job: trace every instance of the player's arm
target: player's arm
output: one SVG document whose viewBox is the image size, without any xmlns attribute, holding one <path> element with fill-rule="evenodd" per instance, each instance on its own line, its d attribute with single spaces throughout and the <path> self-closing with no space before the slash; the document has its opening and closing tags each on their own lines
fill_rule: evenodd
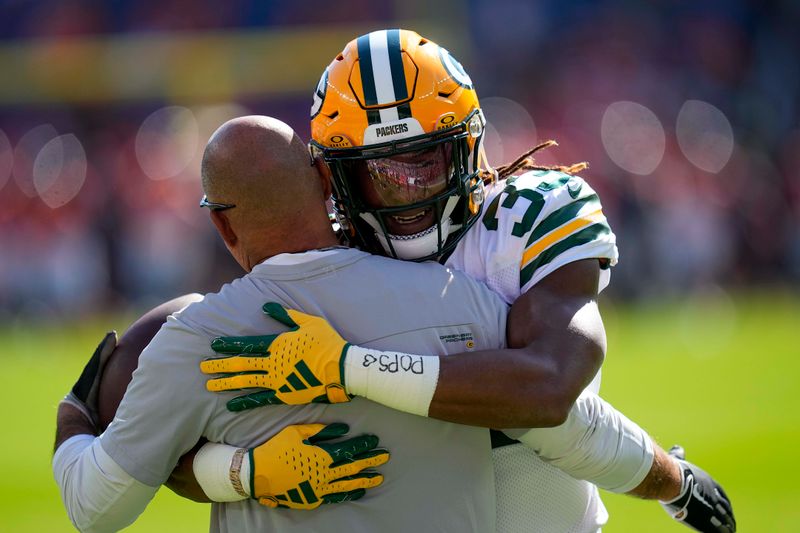
<svg viewBox="0 0 800 533">
<path fill-rule="evenodd" d="M 548 276 L 517 299 L 511 307 L 507 323 L 507 349 L 458 354 L 440 358 L 440 373 L 437 387 L 430 405 L 429 416 L 455 422 L 492 427 L 542 427 L 559 425 L 565 420 L 575 400 L 596 374 L 602 363 L 605 351 L 605 334 L 596 301 L 599 271 L 597 260 L 585 260 L 568 264 Z"/>
<path fill-rule="evenodd" d="M 572 404 L 600 367 L 605 347 L 605 336 L 596 303 L 598 265 L 596 259 L 572 263 L 559 269 L 532 288 L 512 306 L 508 320 L 509 348 L 487 350 L 444 356 L 394 353 L 347 344 L 324 319 L 285 309 L 276 304 L 265 304 L 265 312 L 295 330 L 278 336 L 216 339 L 212 346 L 218 352 L 233 356 L 204 361 L 200 367 L 204 373 L 225 375 L 208 381 L 208 389 L 215 391 L 259 387 L 266 389 L 231 400 L 227 406 L 234 411 L 267 404 L 347 401 L 350 395 L 358 395 L 399 410 L 457 423 L 489 427 L 537 427 L 558 425 L 565 420 Z"/>
<path fill-rule="evenodd" d="M 585 479 L 604 489 L 647 499 L 657 499 L 670 516 L 696 530 L 715 533 L 731 533 L 736 531 L 736 523 L 730 501 L 721 486 L 702 469 L 686 461 L 681 447 L 674 447 L 668 453 L 649 438 L 648 434 L 592 392 L 583 391 L 564 425 L 554 428 L 507 431 L 538 453 L 540 458 L 578 479 Z"/>
<path fill-rule="evenodd" d="M 604 489 L 648 499 L 658 499 L 669 515 L 697 530 L 718 533 L 730 533 L 737 530 L 731 504 L 723 488 L 702 469 L 686 461 L 682 449 L 674 446 L 668 453 L 651 440 L 647 433 L 595 394 L 585 390 L 577 400 L 564 424 L 555 428 L 541 428 L 526 430 L 505 430 L 505 433 L 530 447 L 545 461 L 578 479 L 585 479 Z"/>
</svg>

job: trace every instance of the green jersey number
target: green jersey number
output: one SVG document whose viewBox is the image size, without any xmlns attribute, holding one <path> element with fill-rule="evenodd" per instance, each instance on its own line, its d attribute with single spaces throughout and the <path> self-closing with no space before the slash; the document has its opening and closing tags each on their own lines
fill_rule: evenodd
<svg viewBox="0 0 800 533">
<path fill-rule="evenodd" d="M 530 203 L 523 216 L 521 221 L 515 223 L 512 229 L 512 235 L 516 237 L 522 237 L 531 230 L 544 205 L 545 199 L 539 190 L 546 192 L 564 185 L 570 180 L 571 176 L 561 173 L 555 173 L 554 177 L 543 181 L 534 189 L 526 189 L 518 190 L 514 184 L 516 177 L 509 178 L 503 192 L 506 195 L 502 202 L 502 208 L 512 209 L 520 197 L 527 199 Z M 497 210 L 501 206 L 500 201 L 503 194 L 499 194 L 489 205 L 481 221 L 487 230 L 494 231 L 498 230 L 498 223 Z M 540 175 L 550 173 L 550 171 L 542 171 Z"/>
</svg>

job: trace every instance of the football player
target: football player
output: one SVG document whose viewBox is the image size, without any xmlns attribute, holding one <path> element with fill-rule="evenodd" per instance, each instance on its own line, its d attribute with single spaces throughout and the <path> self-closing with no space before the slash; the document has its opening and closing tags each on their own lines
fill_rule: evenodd
<svg viewBox="0 0 800 533">
<path fill-rule="evenodd" d="M 417 261 L 435 259 L 486 284 L 509 304 L 508 342 L 519 358 L 519 372 L 505 373 L 492 363 L 498 352 L 464 354 L 475 363 L 468 376 L 452 357 L 423 356 L 432 375 L 388 372 L 380 360 L 396 361 L 398 356 L 346 344 L 321 321 L 304 316 L 293 323 L 295 334 L 318 342 L 316 351 L 288 354 L 288 337 L 262 343 L 272 361 L 290 356 L 305 361 L 329 360 L 344 369 L 340 376 L 314 376 L 324 384 L 409 412 L 461 423 L 495 427 L 553 425 L 553 411 L 564 414 L 583 390 L 598 392 L 605 339 L 595 297 L 609 283 L 611 267 L 618 261 L 615 240 L 594 189 L 574 173 L 586 165 L 563 168 L 537 167 L 531 156 L 542 144 L 508 165 L 491 169 L 480 146 L 486 125 L 471 78 L 447 50 L 411 31 L 382 29 L 351 41 L 325 70 L 316 89 L 311 111 L 312 151 L 326 162 L 332 178 L 335 214 L 347 244 L 391 257 Z M 543 430 L 491 432 L 498 502 L 498 528 L 502 531 L 526 531 L 533 525 L 539 531 L 596 531 L 608 520 L 595 485 L 575 479 L 544 460 L 556 463 L 536 442 Z M 734 531 L 735 524 L 725 492 L 699 468 L 667 455 L 656 446 L 648 452 L 681 476 L 679 493 L 665 507 L 673 516 L 702 531 Z M 262 386 L 265 390 L 236 399 L 229 407 L 239 409 L 265 404 L 293 403 L 291 385 L 263 374 L 240 374 L 263 370 L 263 357 L 236 357 L 236 352 L 256 350 L 251 342 L 225 338 L 216 344 L 219 352 L 235 357 L 204 363 L 204 372 L 229 374 L 208 382 L 212 391 Z M 523 380 L 531 380 L 531 367 L 545 360 L 553 367 L 541 370 L 529 386 L 550 400 L 524 405 L 506 391 L 524 389 Z M 479 387 L 465 388 L 449 384 L 469 382 L 469 376 L 483 376 Z M 645 482 L 624 490 L 650 496 Z M 331 347 L 327 354 L 320 354 L 319 344 Z M 548 394 L 557 375 L 559 384 Z"/>
</svg>

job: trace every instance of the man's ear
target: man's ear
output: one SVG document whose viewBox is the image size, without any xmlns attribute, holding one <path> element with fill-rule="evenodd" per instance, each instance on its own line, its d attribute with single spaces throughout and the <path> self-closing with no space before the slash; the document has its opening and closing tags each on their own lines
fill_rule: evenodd
<svg viewBox="0 0 800 533">
<path fill-rule="evenodd" d="M 231 250 L 234 248 L 238 241 L 238 237 L 232 227 L 228 218 L 223 211 L 215 210 L 210 210 L 210 216 L 212 221 L 218 232 L 223 239 L 227 247 Z"/>
<path fill-rule="evenodd" d="M 332 173 L 330 168 L 321 156 L 317 156 L 312 160 L 322 182 L 324 197 L 326 200 L 330 198 L 332 194 Z"/>
</svg>

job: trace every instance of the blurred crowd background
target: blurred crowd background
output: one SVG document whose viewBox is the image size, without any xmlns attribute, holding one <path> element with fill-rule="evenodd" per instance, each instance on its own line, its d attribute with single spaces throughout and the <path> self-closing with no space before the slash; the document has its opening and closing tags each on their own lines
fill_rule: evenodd
<svg viewBox="0 0 800 533">
<path fill-rule="evenodd" d="M 600 192 L 606 214 L 617 234 L 621 257 L 608 292 L 617 298 L 644 299 L 757 284 L 795 291 L 800 275 L 800 5 L 795 0 L 637 1 L 629 0 L 396 0 L 392 1 L 194 0 L 0 0 L 0 321 L 56 319 L 149 304 L 189 291 L 211 291 L 242 273 L 224 249 L 204 211 L 200 209 L 199 159 L 209 135 L 225 120 L 243 114 L 270 114 L 287 121 L 307 140 L 310 97 L 324 68 L 350 39 L 376 28 L 410 28 L 448 48 L 472 76 L 490 125 L 486 141 L 491 162 L 506 163 L 535 143 L 554 138 L 561 144 L 541 154 L 539 161 L 547 164 L 589 161 L 591 168 L 582 175 Z"/>
</svg>

